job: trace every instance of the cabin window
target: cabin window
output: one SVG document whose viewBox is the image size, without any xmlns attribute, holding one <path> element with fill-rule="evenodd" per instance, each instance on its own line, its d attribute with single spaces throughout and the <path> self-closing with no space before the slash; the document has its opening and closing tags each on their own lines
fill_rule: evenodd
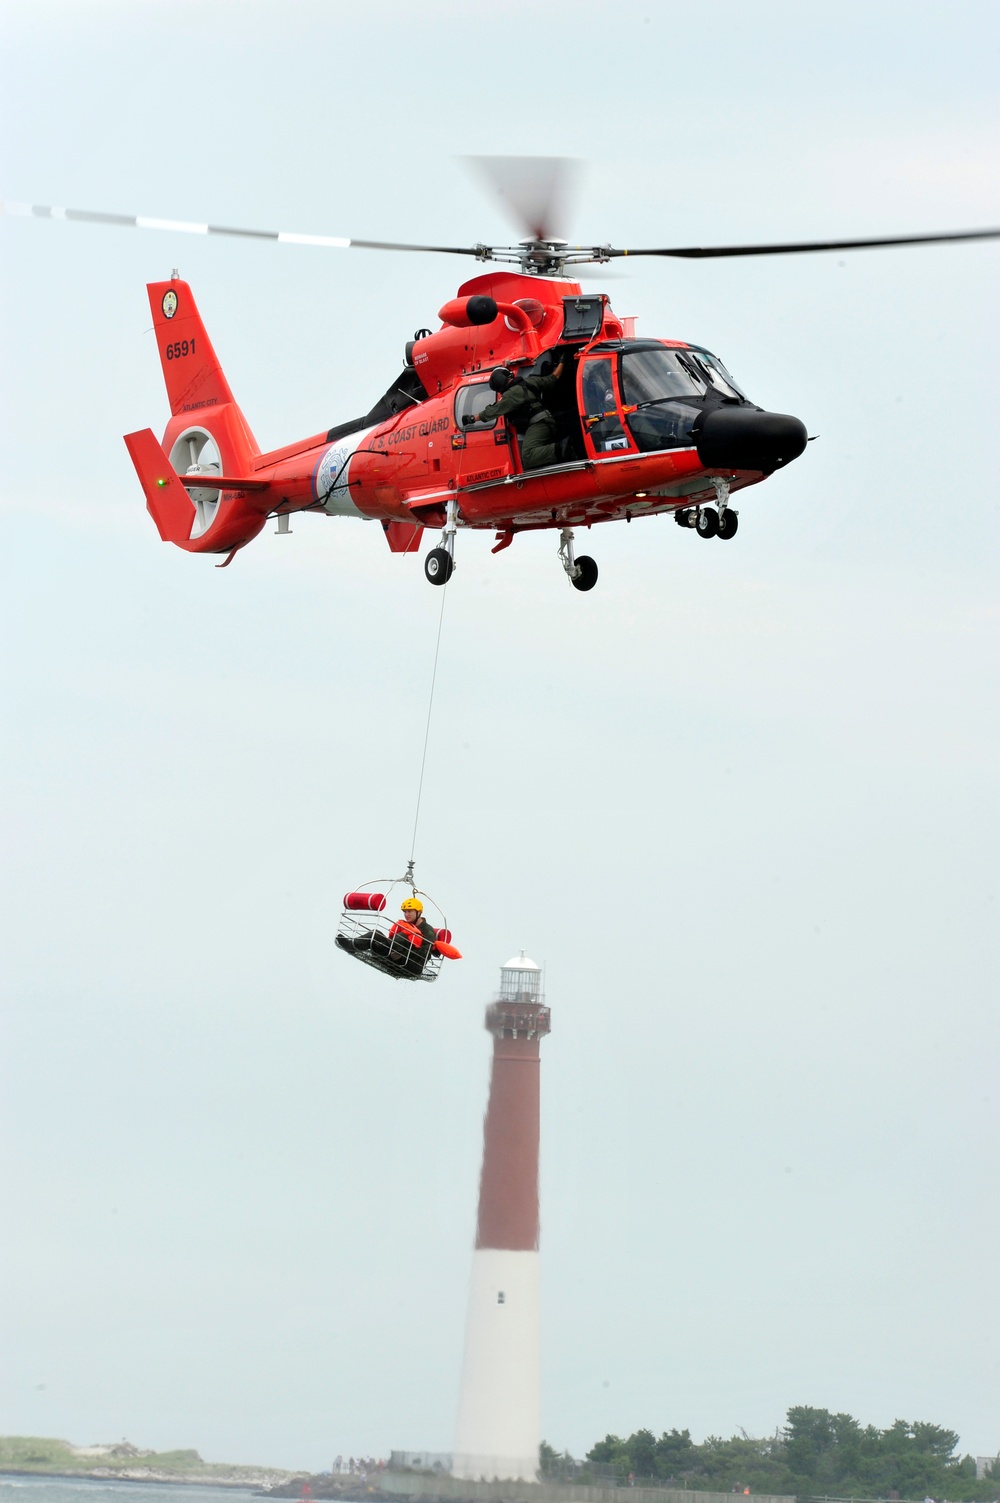
<svg viewBox="0 0 1000 1503">
<path fill-rule="evenodd" d="M 459 432 L 487 430 L 496 427 L 496 417 L 486 420 L 478 420 L 466 428 L 462 419 L 471 414 L 477 416 L 483 408 L 498 400 L 498 395 L 491 388 L 488 382 L 480 382 L 459 388 L 455 401 L 455 421 Z"/>
</svg>

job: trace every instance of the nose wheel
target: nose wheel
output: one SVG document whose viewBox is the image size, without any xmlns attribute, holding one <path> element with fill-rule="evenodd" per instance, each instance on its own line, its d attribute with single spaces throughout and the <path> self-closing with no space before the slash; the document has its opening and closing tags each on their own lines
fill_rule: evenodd
<svg viewBox="0 0 1000 1503">
<path fill-rule="evenodd" d="M 561 533 L 559 551 L 560 560 L 570 582 L 575 589 L 582 591 L 590 591 L 597 582 L 599 572 L 596 560 L 588 556 L 575 557 L 574 546 L 574 532 L 570 529 L 563 529 Z"/>
<path fill-rule="evenodd" d="M 714 480 L 717 500 L 717 508 L 706 506 L 680 508 L 674 514 L 675 520 L 679 526 L 695 529 L 701 538 L 721 537 L 725 541 L 735 536 L 739 525 L 738 514 L 729 503 L 730 486 L 728 481 L 720 477 Z"/>
</svg>

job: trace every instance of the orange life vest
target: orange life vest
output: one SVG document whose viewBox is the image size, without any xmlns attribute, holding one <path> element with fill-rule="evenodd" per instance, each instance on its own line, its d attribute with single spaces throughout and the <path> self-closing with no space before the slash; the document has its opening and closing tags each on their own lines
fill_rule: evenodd
<svg viewBox="0 0 1000 1503">
<path fill-rule="evenodd" d="M 417 927 L 402 919 L 395 922 L 390 928 L 388 936 L 390 940 L 399 933 L 403 934 L 410 939 L 413 945 L 418 948 L 422 947 L 424 943 L 424 938 Z"/>
</svg>

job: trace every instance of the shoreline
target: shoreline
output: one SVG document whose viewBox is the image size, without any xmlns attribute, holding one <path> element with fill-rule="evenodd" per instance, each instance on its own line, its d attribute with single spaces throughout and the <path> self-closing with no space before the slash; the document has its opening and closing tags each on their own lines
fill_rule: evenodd
<svg viewBox="0 0 1000 1503">
<path fill-rule="evenodd" d="M 266 1496 L 276 1488 L 298 1480 L 298 1474 L 272 1474 L 277 1478 L 272 1487 L 265 1486 L 270 1476 L 262 1470 L 256 1475 L 240 1477 L 196 1476 L 180 1476 L 140 1469 L 101 1469 L 69 1471 L 39 1467 L 16 1467 L 0 1465 L 0 1481 L 5 1477 L 26 1477 L 61 1480 L 111 1482 L 148 1483 L 162 1486 L 241 1488 Z M 301 1479 L 308 1480 L 308 1473 L 304 1472 Z"/>
</svg>

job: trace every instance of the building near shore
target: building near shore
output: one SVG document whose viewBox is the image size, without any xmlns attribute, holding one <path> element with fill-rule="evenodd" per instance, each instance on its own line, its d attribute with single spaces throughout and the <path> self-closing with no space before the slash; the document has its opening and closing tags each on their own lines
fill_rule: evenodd
<svg viewBox="0 0 1000 1503">
<path fill-rule="evenodd" d="M 439 1475 L 451 1473 L 453 1462 L 452 1453 L 421 1451 L 406 1451 L 392 1450 L 389 1460 L 389 1469 L 394 1472 L 409 1471 Z"/>
<path fill-rule="evenodd" d="M 541 968 L 522 953 L 502 966 L 500 989 L 486 1010 L 485 1024 L 494 1041 L 479 1196 L 477 1229 L 470 1286 L 459 1408 L 452 1471 L 456 1478 L 533 1481 L 537 1476 L 541 1436 L 540 1401 L 539 1199 L 538 1194 L 540 1070 L 540 1040 L 550 1032 L 550 1014 L 543 997 Z"/>
</svg>

